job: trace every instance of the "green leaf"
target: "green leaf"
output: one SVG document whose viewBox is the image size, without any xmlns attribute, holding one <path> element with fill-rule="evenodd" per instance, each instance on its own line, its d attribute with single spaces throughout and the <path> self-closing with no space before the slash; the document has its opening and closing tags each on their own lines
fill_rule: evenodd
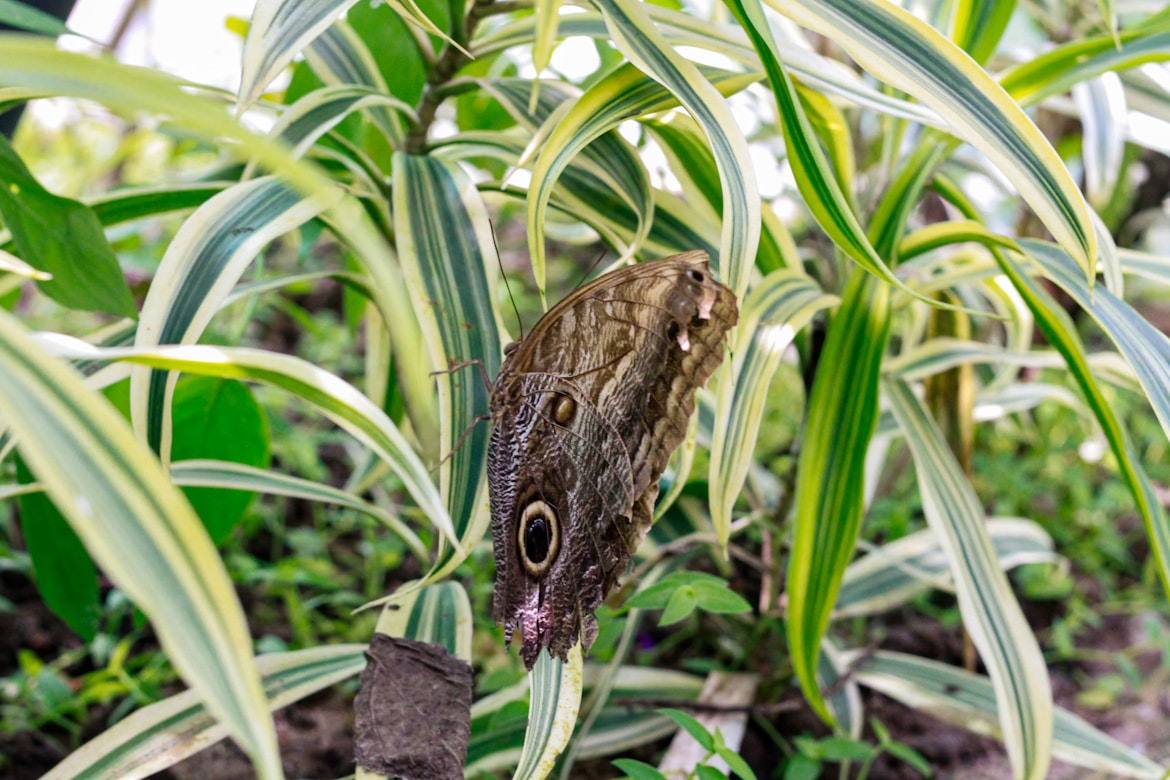
<svg viewBox="0 0 1170 780">
<path fill-rule="evenodd" d="M 355 4 L 358 0 L 312 0 L 308 2 L 290 3 L 283 0 L 259 0 L 253 13 L 244 47 L 243 66 L 238 106 L 241 111 L 255 103 L 269 83 L 305 48 L 347 9 Z"/>
<path fill-rule="evenodd" d="M 196 690 L 189 690 L 138 710 L 115 724 L 71 754 L 44 776 L 41 780 L 64 780 L 83 777 L 89 780 L 126 780 L 149 777 L 218 742 L 228 735 L 228 729 L 208 713 Z M 276 710 L 358 674 L 367 663 L 363 655 L 364 645 L 343 644 L 260 656 L 255 659 L 269 710 Z"/>
<path fill-rule="evenodd" d="M 863 741 L 841 737 L 829 736 L 818 741 L 818 756 L 824 760 L 838 762 L 867 759 L 874 747 Z"/>
<path fill-rule="evenodd" d="M 622 771 L 632 780 L 666 780 L 666 777 L 654 767 L 648 764 L 632 759 L 618 759 L 611 762 Z"/>
<path fill-rule="evenodd" d="M 488 426 L 479 424 L 488 413 L 489 390 L 475 364 L 453 372 L 452 367 L 476 361 L 489 378 L 497 375 L 500 365 L 500 340 L 493 303 L 494 270 L 497 262 L 493 237 L 484 202 L 461 169 L 434 159 L 397 153 L 394 158 L 394 208 L 395 230 L 404 273 L 430 358 L 438 388 L 440 415 L 440 451 L 450 453 L 466 429 L 471 431 L 458 449 L 439 468 L 440 489 L 456 530 L 458 545 L 447 566 L 456 565 L 480 539 L 488 519 L 485 507 Z"/>
<path fill-rule="evenodd" d="M 699 764 L 694 771 L 698 780 L 727 780 L 728 776 L 719 769 L 714 767 L 703 764 Z"/>
<path fill-rule="evenodd" d="M 784 780 L 816 780 L 821 777 L 821 765 L 819 761 L 803 754 L 796 754 L 789 757 L 784 768 Z"/>
<path fill-rule="evenodd" d="M 704 78 L 696 65 L 679 54 L 668 43 L 642 5 L 631 0 L 598 0 L 596 5 L 604 15 L 614 43 L 633 65 L 665 86 L 688 111 L 706 133 L 719 169 L 723 195 L 722 230 L 719 251 L 713 258 L 713 267 L 725 283 L 741 300 L 747 289 L 750 269 L 754 263 L 760 232 L 760 200 L 752 162 L 746 141 L 722 95 Z"/>
<path fill-rule="evenodd" d="M 187 377 L 177 384 L 173 404 L 173 423 L 175 428 L 172 458 L 180 460 L 208 458 L 232 462 L 265 469 L 270 462 L 268 420 L 249 388 L 241 382 L 212 377 Z M 223 542 L 254 498 L 254 493 L 205 487 L 186 487 L 184 491 L 215 543 Z"/>
<path fill-rule="evenodd" d="M 713 753 L 714 747 L 714 738 L 707 728 L 692 716 L 685 712 L 676 709 L 664 708 L 657 711 L 668 717 L 684 730 L 705 750 Z"/>
<path fill-rule="evenodd" d="M 995 557 L 980 502 L 938 428 L 906 383 L 890 380 L 884 383 L 885 392 L 913 455 L 926 519 L 947 554 L 962 619 L 995 687 L 1001 731 L 1016 777 L 1044 778 L 1050 765 L 1052 732 L 1052 695 L 1046 666 L 1038 644 Z"/>
<path fill-rule="evenodd" d="M 720 384 L 717 393 L 719 416 L 726 424 L 716 427 L 711 445 L 709 484 L 712 521 L 719 542 L 725 545 L 730 537 L 733 507 L 745 483 L 753 458 L 765 407 L 768 388 L 784 352 L 795 336 L 817 312 L 838 302 L 837 297 L 824 294 L 816 283 L 800 270 L 780 269 L 771 273 L 756 285 L 742 305 L 739 327 L 741 333 L 750 334 L 750 340 L 733 353 L 731 367 L 733 382 Z"/>
<path fill-rule="evenodd" d="M 39 593 L 47 606 L 87 643 L 97 634 L 101 611 L 96 568 L 87 550 L 64 516 L 44 493 L 29 493 L 19 497 L 21 531 L 33 566 L 33 575 Z M 21 484 L 32 483 L 34 478 L 23 459 L 16 458 L 17 478 Z"/>
<path fill-rule="evenodd" d="M 171 476 L 175 484 L 185 488 L 203 487 L 287 496 L 313 502 L 333 504 L 361 512 L 379 521 L 405 541 L 423 566 L 430 563 L 430 552 L 417 535 L 394 514 L 376 505 L 357 498 L 353 493 L 318 482 L 302 479 L 273 471 L 254 468 L 233 462 L 212 460 L 188 460 L 171 463 Z"/>
<path fill-rule="evenodd" d="M 933 774 L 930 764 L 919 752 L 909 746 L 902 743 L 886 741 L 883 746 L 885 750 L 895 757 L 902 761 L 911 765 L 914 769 L 925 777 L 931 777 Z"/>
<path fill-rule="evenodd" d="M 684 585 L 675 589 L 668 599 L 666 603 L 659 621 L 660 626 L 668 625 L 679 622 L 691 614 L 697 605 L 698 601 L 694 588 L 688 585 Z"/>
<path fill-rule="evenodd" d="M 955 6 L 952 17 L 951 37 L 957 46 L 966 50 L 976 62 L 985 63 L 995 50 L 1017 6 L 1016 0 L 960 0 Z"/>
<path fill-rule="evenodd" d="M 852 274 L 841 305 L 831 322 L 806 410 L 805 439 L 801 449 L 797 474 L 793 544 L 787 578 L 788 607 L 787 634 L 793 667 L 807 699 L 821 717 L 833 722 L 817 683 L 817 660 L 844 572 L 854 550 L 863 512 L 865 454 L 877 422 L 878 383 L 881 361 L 890 328 L 890 288 L 859 269 Z"/>
<path fill-rule="evenodd" d="M 1077 262 L 1087 279 L 1093 276 L 1097 258 L 1097 238 L 1087 204 L 1062 161 L 1041 132 L 1008 94 L 964 52 L 912 14 L 890 3 L 873 0 L 768 0 L 769 4 L 803 26 L 822 33 L 843 47 L 860 65 L 881 80 L 916 97 L 939 114 L 950 131 L 982 152 L 1014 185 L 1039 218 Z"/>
<path fill-rule="evenodd" d="M 0 22 L 8 25 L 14 28 L 56 37 L 72 33 L 61 19 L 40 9 L 15 0 L 0 0 Z"/>
<path fill-rule="evenodd" d="M 736 775 L 745 780 L 756 780 L 756 776 L 749 766 L 739 753 L 725 746 L 717 746 L 716 751 L 717 755 L 727 762 L 730 770 Z"/>
<path fill-rule="evenodd" d="M 999 736 L 1001 725 L 997 717 L 997 698 L 995 688 L 989 678 L 925 658 L 880 650 L 873 653 L 850 653 L 849 664 L 856 664 L 855 673 L 860 683 L 946 722 L 983 734 Z M 1107 735 L 1067 710 L 1056 708 L 1054 715 L 1053 755 L 1062 761 L 1108 774 L 1153 780 L 1164 776 L 1164 769 L 1119 741 Z"/>
<path fill-rule="evenodd" d="M 933 531 L 925 529 L 881 546 L 850 563 L 843 579 L 834 618 L 878 613 L 906 603 L 932 587 L 953 587 L 946 555 Z M 993 518 L 986 525 L 1000 567 L 1007 570 L 1026 563 L 1050 562 L 1057 560 L 1051 537 L 1035 522 L 1023 519 Z"/>
<path fill-rule="evenodd" d="M 0 138 L 0 211 L 20 257 L 31 266 L 52 275 L 52 280 L 38 282 L 39 287 L 48 296 L 67 307 L 133 317 L 137 310 L 116 258 L 106 239 L 100 223 L 92 211 L 77 201 L 52 194 L 43 188 L 32 175 L 6 139 Z"/>
<path fill-rule="evenodd" d="M 572 734 L 581 700 L 583 665 L 580 645 L 573 645 L 567 663 L 550 657 L 547 652 L 542 652 L 529 676 L 531 695 L 528 725 L 514 780 L 541 780 L 551 772 L 558 756 L 564 749 Z"/>
<path fill-rule="evenodd" d="M 270 241 L 314 217 L 341 199 L 343 193 L 336 188 L 322 197 L 305 198 L 278 178 L 264 177 L 233 186 L 207 201 L 187 219 L 168 247 L 145 300 L 135 343 L 139 347 L 196 342 L 251 262 Z M 172 423 L 169 412 L 176 375 L 137 368 L 131 374 L 131 409 L 136 428 L 146 432 L 147 440 L 167 460 L 171 447 Z"/>
<path fill-rule="evenodd" d="M 134 348 L 98 348 L 69 337 L 56 337 L 40 344 L 56 355 L 73 359 L 123 360 L 162 369 L 266 383 L 289 391 L 311 404 L 370 448 L 394 470 L 408 491 L 438 531 L 454 542 L 454 531 L 449 517 L 428 473 L 399 430 L 380 408 L 352 385 L 308 362 L 292 356 L 252 349 L 202 346 L 165 346 L 148 349 Z"/>
<path fill-rule="evenodd" d="M 148 615 L 171 662 L 250 756 L 261 778 L 280 778 L 279 750 L 251 653 L 251 642 L 243 612 L 221 559 L 187 501 L 109 403 L 85 387 L 80 377 L 44 352 L 5 311 L 0 311 L 0 361 L 7 369 L 0 373 L 0 407 L 21 410 L 21 414 L 5 416 L 27 463 L 103 570 Z"/>
</svg>

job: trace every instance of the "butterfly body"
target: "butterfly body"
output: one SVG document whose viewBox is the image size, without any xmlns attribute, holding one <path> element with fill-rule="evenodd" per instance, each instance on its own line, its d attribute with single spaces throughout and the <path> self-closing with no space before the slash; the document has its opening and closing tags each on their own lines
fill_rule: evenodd
<svg viewBox="0 0 1170 780">
<path fill-rule="evenodd" d="M 543 646 L 562 659 L 577 641 L 587 650 L 597 633 L 594 612 L 615 584 L 650 525 L 660 477 L 672 453 L 682 441 L 694 406 L 694 390 L 706 382 L 723 358 L 725 335 L 738 318 L 734 294 L 711 277 L 704 252 L 690 252 L 613 271 L 580 288 L 547 312 L 522 342 L 509 346 L 491 396 L 492 431 L 487 462 L 496 570 L 494 609 L 509 639 L 519 629 L 524 661 L 530 669 Z"/>
</svg>

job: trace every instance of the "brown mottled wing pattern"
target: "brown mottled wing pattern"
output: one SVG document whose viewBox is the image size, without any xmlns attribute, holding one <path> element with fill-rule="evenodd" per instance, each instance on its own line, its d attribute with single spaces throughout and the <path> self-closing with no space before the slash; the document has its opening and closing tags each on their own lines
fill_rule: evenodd
<svg viewBox="0 0 1170 780">
<path fill-rule="evenodd" d="M 734 294 L 711 277 L 704 252 L 691 252 L 614 271 L 579 289 L 547 313 L 523 342 L 509 351 L 492 391 L 493 430 L 487 458 L 496 567 L 495 613 L 504 623 L 508 639 L 519 628 L 525 664 L 531 668 L 542 646 L 562 659 L 579 640 L 587 650 L 596 635 L 595 610 L 613 587 L 650 525 L 660 475 L 683 438 L 694 405 L 694 390 L 706 382 L 723 358 L 725 336 L 738 317 Z"/>
</svg>

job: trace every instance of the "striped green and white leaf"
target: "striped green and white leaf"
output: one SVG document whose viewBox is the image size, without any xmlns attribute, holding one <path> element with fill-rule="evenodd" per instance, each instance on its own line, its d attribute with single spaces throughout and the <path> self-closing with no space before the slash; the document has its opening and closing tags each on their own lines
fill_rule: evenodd
<svg viewBox="0 0 1170 780">
<path fill-rule="evenodd" d="M 994 688 L 1000 726 L 1015 778 L 1045 778 L 1051 760 L 1053 703 L 1046 665 L 1035 637 L 996 558 L 979 499 L 964 476 L 940 431 L 907 384 L 888 379 L 882 386 L 914 458 L 925 516 L 948 560 L 963 624 L 985 665 Z"/>
<path fill-rule="evenodd" d="M 1085 353 L 1074 325 L 1063 310 L 1028 275 L 1024 268 L 1007 254 L 997 254 L 997 260 L 1028 303 L 1043 334 L 1063 355 L 1107 439 L 1141 515 L 1163 583 L 1170 587 L 1170 526 L 1165 511 L 1139 461 L 1135 449 L 1117 415 L 1101 392 L 1085 358 Z M 1167 388 L 1159 384 L 1166 369 L 1167 339 L 1127 304 L 1105 290 L 1094 290 L 1091 298 L 1077 274 L 1068 273 L 1072 262 L 1059 249 L 1039 241 L 1025 241 L 1022 245 L 1050 278 L 1067 291 L 1099 324 L 1133 368 L 1163 428 L 1167 431 Z"/>
<path fill-rule="evenodd" d="M 632 212 L 637 222 L 634 245 L 621 248 L 623 256 L 631 256 L 647 231 L 653 209 L 653 202 L 648 175 L 637 152 L 613 128 L 618 122 L 607 122 L 608 116 L 599 113 L 604 104 L 605 86 L 613 77 L 605 77 L 581 96 L 561 85 L 550 83 L 537 94 L 534 82 L 518 79 L 487 79 L 479 81 L 485 92 L 492 95 L 534 136 L 528 146 L 529 150 L 541 149 L 541 155 L 532 173 L 537 196 L 546 202 L 558 177 L 571 162 L 579 169 L 584 169 L 621 202 L 623 209 Z M 535 244 L 530 230 L 530 250 L 539 245 L 540 255 L 532 254 L 533 266 L 539 286 L 543 288 L 544 274 L 543 236 L 544 220 L 542 213 L 536 225 L 539 235 L 539 244 Z M 551 170 L 542 166 L 548 157 L 554 157 Z M 528 211 L 532 213 L 534 201 L 530 195 Z M 594 110 L 584 106 L 591 103 Z M 574 160 L 580 152 L 582 159 Z M 536 208 L 544 204 L 536 201 Z"/>
<path fill-rule="evenodd" d="M 925 529 L 873 549 L 849 565 L 845 574 L 834 615 L 835 619 L 883 612 L 901 605 L 932 588 L 954 591 L 949 561 L 934 531 Z M 1007 570 L 1029 563 L 1051 563 L 1060 559 L 1054 552 L 1052 538 L 1034 521 L 1017 518 L 992 518 L 987 521 L 986 528 L 1001 568 Z"/>
<path fill-rule="evenodd" d="M 238 103 L 239 113 L 250 107 L 259 99 L 263 91 L 292 60 L 349 8 L 355 4 L 356 0 L 303 0 L 299 3 L 288 0 L 258 0 L 253 14 L 244 46 L 242 75 Z"/>
<path fill-rule="evenodd" d="M 825 294 L 817 284 L 801 270 L 781 269 L 770 274 L 752 290 L 742 307 L 740 323 L 741 332 L 751 338 L 734 353 L 731 370 L 735 380 L 720 385 L 717 392 L 718 417 L 726 423 L 716 426 L 711 447 L 709 478 L 712 522 L 719 544 L 726 545 L 729 540 L 733 506 L 743 486 L 752 462 L 770 382 L 788 345 L 816 313 L 839 302 L 838 297 Z"/>
<path fill-rule="evenodd" d="M 1170 527 L 1161 503 L 1137 457 L 1137 453 L 1125 429 L 1099 387 L 1094 374 L 1090 369 L 1076 327 L 1066 313 L 1025 271 L 1023 267 L 1006 254 L 996 253 L 998 262 L 1029 306 L 1041 331 L 1047 339 L 1063 356 L 1104 434 L 1141 515 L 1163 583 L 1170 584 Z"/>
<path fill-rule="evenodd" d="M 1099 210 L 1107 205 L 1117 185 L 1118 178 L 1124 169 L 1123 160 L 1126 138 L 1124 130 L 1127 112 L 1124 89 L 1120 79 L 1115 73 L 1110 72 L 1073 86 L 1072 94 L 1083 126 L 1082 159 L 1085 171 L 1085 193 L 1091 206 Z"/>
<path fill-rule="evenodd" d="M 235 182 L 193 182 L 159 186 L 130 187 L 103 194 L 86 201 L 106 228 L 138 220 L 197 208 L 214 196 L 235 184 Z"/>
<path fill-rule="evenodd" d="M 572 735 L 580 705 L 583 685 L 583 663 L 580 645 L 574 645 L 569 652 L 567 662 L 552 658 L 546 651 L 541 653 L 529 675 L 531 695 L 527 729 L 517 768 L 513 776 L 515 780 L 541 780 L 549 775 Z"/>
<path fill-rule="evenodd" d="M 150 348 L 99 348 L 71 338 L 52 334 L 41 334 L 37 339 L 43 349 L 56 356 L 73 360 L 86 359 L 123 360 L 160 369 L 258 382 L 283 389 L 309 403 L 385 460 L 402 481 L 404 486 L 439 532 L 452 542 L 456 539 L 451 520 L 426 468 L 385 412 L 357 389 L 339 377 L 297 357 L 254 349 L 204 346 L 162 346 Z"/>
<path fill-rule="evenodd" d="M 0 312 L 0 361 L 7 369 L 0 373 L 0 407 L 22 411 L 5 419 L 20 446 L 20 454 L 101 567 L 150 619 L 169 660 L 252 759 L 261 778 L 282 777 L 278 747 L 258 675 L 252 661 L 251 641 L 245 617 L 224 565 L 198 517 L 147 448 L 136 440 L 119 413 L 103 398 L 86 388 L 78 375 L 47 354 L 6 312 Z"/>
<path fill-rule="evenodd" d="M 384 84 L 381 90 L 369 86 L 341 83 L 311 91 L 293 104 L 281 115 L 270 131 L 270 135 L 280 138 L 292 146 L 294 154 L 303 154 L 313 143 L 355 111 L 367 112 L 378 121 L 379 128 L 396 144 L 402 141 L 401 124 L 395 120 L 386 121 L 386 116 L 403 115 L 414 119 L 414 110 L 402 101 L 386 93 Z"/>
<path fill-rule="evenodd" d="M 984 64 L 995 50 L 1016 8 L 1016 1 L 1004 2 L 997 0 L 968 0 L 955 6 L 952 13 L 950 37 L 956 45 L 968 52 L 975 61 Z"/>
<path fill-rule="evenodd" d="M 669 45 L 643 6 L 634 0 L 598 0 L 595 4 L 604 15 L 614 43 L 633 65 L 665 86 L 706 132 L 719 169 L 723 195 L 722 230 L 719 251 L 713 258 L 713 268 L 741 300 L 746 295 L 750 270 L 754 263 L 760 232 L 761 204 L 752 161 L 746 141 L 722 95 L 702 74 L 695 64 L 685 59 Z M 529 219 L 530 231 L 533 220 L 530 211 Z"/>
<path fill-rule="evenodd" d="M 436 374 L 440 411 L 440 451 L 450 453 L 466 430 L 471 430 L 455 452 L 439 467 L 440 489 L 450 516 L 454 521 L 457 542 L 449 560 L 439 562 L 448 570 L 464 558 L 481 537 L 487 524 L 485 471 L 489 430 L 479 422 L 489 413 L 489 390 L 482 377 L 496 377 L 501 363 L 501 341 L 494 308 L 494 271 L 498 261 L 491 227 L 483 200 L 462 169 L 431 158 L 396 153 L 393 164 L 394 220 L 400 258 L 416 315 L 420 323 L 433 370 L 447 373 Z M 477 362 L 484 375 L 467 362 Z"/>
<path fill-rule="evenodd" d="M 1056 151 L 1005 90 L 981 69 L 967 54 L 923 22 L 893 4 L 874 0 L 768 0 L 770 5 L 803 26 L 823 34 L 842 46 L 860 65 L 881 80 L 920 99 L 942 117 L 950 131 L 986 155 L 1020 192 L 1021 196 L 1082 269 L 1087 279 L 1094 277 L 1097 255 L 1097 240 L 1087 204 Z"/>
<path fill-rule="evenodd" d="M 323 30 L 305 51 L 305 56 L 313 70 L 326 84 L 336 86 L 363 86 L 373 95 L 383 97 L 385 102 L 381 104 L 369 99 L 361 107 L 393 146 L 399 146 L 404 138 L 401 117 L 415 118 L 413 109 L 389 95 L 388 87 L 375 59 L 366 44 L 351 26 L 343 21 L 338 21 Z M 315 90 L 301 100 L 312 98 L 319 90 Z"/>
<path fill-rule="evenodd" d="M 626 752 L 661 739 L 677 731 L 678 726 L 674 721 L 654 711 L 630 707 L 626 701 L 645 699 L 696 700 L 703 686 L 702 678 L 680 672 L 644 666 L 621 666 L 612 678 L 610 702 L 595 720 L 588 734 L 575 743 L 576 758 L 585 760 Z M 485 697 L 472 706 L 473 724 L 466 773 L 471 775 L 477 772 L 499 772 L 518 765 L 528 718 L 527 708 L 514 703 L 522 702 L 527 694 L 529 682 L 527 678 L 516 685 Z M 605 667 L 590 663 L 584 670 L 585 690 L 593 691 L 605 677 Z"/>
<path fill-rule="evenodd" d="M 1146 63 L 1170 60 L 1170 26 L 1164 22 L 1160 25 L 1121 33 L 1119 46 L 1111 35 L 1094 36 L 1068 42 L 1018 65 L 1001 76 L 1000 83 L 1007 92 L 1022 105 L 1029 106 L 1051 96 L 1067 92 L 1075 85 L 1109 72 L 1121 71 Z"/>
<path fill-rule="evenodd" d="M 197 341 L 226 297 L 257 255 L 272 240 L 316 216 L 344 197 L 340 187 L 327 195 L 307 199 L 275 177 L 264 177 L 234 186 L 212 198 L 188 218 L 167 249 L 144 302 L 135 342 L 140 348 L 163 344 L 189 344 Z M 142 368 L 131 373 L 131 410 L 136 429 L 166 462 L 170 457 L 170 400 L 177 376 Z"/>
<path fill-rule="evenodd" d="M 45 775 L 41 780 L 64 780 L 81 777 L 91 780 L 137 780 L 151 776 L 218 742 L 228 735 L 228 729 L 208 713 L 196 690 L 189 690 L 136 711 L 72 753 Z M 366 662 L 363 655 L 364 645 L 344 644 L 259 656 L 254 660 L 270 710 L 276 710 L 360 673 Z"/>
<path fill-rule="evenodd" d="M 0 273 L 9 273 L 27 279 L 44 281 L 52 278 L 52 274 L 32 267 L 19 258 L 4 250 L 0 250 Z"/>
<path fill-rule="evenodd" d="M 860 683 L 885 694 L 917 710 L 928 713 L 944 721 L 978 733 L 1002 736 L 1001 725 L 997 717 L 997 697 L 995 687 L 988 678 L 926 658 L 880 650 L 875 653 L 852 652 L 848 657 L 857 664 L 855 675 Z M 1062 761 L 1109 775 L 1154 780 L 1165 776 L 1165 769 L 1066 710 L 1057 707 L 1053 714 L 1053 755 Z"/>
<path fill-rule="evenodd" d="M 833 242 L 863 268 L 889 284 L 908 290 L 873 247 L 853 208 L 849 195 L 842 189 L 840 177 L 848 177 L 849 171 L 834 171 L 806 114 L 793 82 L 783 65 L 759 0 L 729 0 L 729 3 L 751 38 L 767 73 L 778 108 L 778 122 L 782 131 L 794 177 L 806 205 L 818 223 Z"/>
<path fill-rule="evenodd" d="M 584 150 L 599 171 L 602 181 L 611 184 L 637 217 L 637 226 L 623 256 L 636 252 L 649 230 L 653 204 L 647 176 L 640 160 L 613 131 L 622 121 L 671 108 L 680 102 L 675 96 L 630 64 L 624 64 L 602 78 L 575 101 L 561 104 L 561 108 L 544 118 L 544 124 L 528 148 L 541 150 L 533 167 L 528 202 L 528 225 L 529 249 L 538 286 L 543 291 L 545 258 L 544 235 L 545 211 L 554 185 L 576 155 Z M 739 90 L 754 82 L 756 77 L 726 72 L 714 72 L 710 83 L 703 81 L 713 90 Z"/>
<path fill-rule="evenodd" d="M 929 126 L 942 127 L 942 122 L 938 116 L 923 105 L 880 92 L 842 64 L 812 51 L 805 40 L 780 40 L 783 60 L 800 80 L 811 87 L 839 96 L 856 105 Z M 761 68 L 758 56 L 741 28 L 730 25 L 713 25 L 706 20 L 662 6 L 650 5 L 646 9 L 669 42 L 676 47 L 687 46 L 710 51 L 741 63 L 751 70 Z M 530 44 L 534 40 L 536 19 L 530 15 L 519 17 L 497 28 L 480 25 L 472 49 L 477 57 L 484 57 L 514 46 Z M 566 37 L 580 36 L 609 40 L 609 32 L 601 15 L 590 9 L 559 17 L 559 36 Z"/>
<path fill-rule="evenodd" d="M 412 588 L 391 596 L 381 614 L 375 628 L 375 632 L 442 645 L 450 654 L 467 661 L 471 662 L 473 618 L 470 602 L 462 585 L 454 581 L 447 581 L 416 589 Z"/>
<path fill-rule="evenodd" d="M 419 538 L 396 514 L 348 492 L 323 483 L 233 462 L 201 459 L 171 463 L 170 475 L 175 484 L 184 487 L 206 487 L 230 489 L 296 498 L 317 503 L 330 504 L 360 512 L 377 520 L 402 539 L 424 566 L 430 563 L 430 555 L 426 546 Z"/>
<path fill-rule="evenodd" d="M 327 192 L 334 186 L 316 165 L 295 159 L 281 143 L 252 133 L 231 118 L 220 103 L 206 96 L 188 91 L 188 84 L 160 71 L 124 65 L 107 58 L 96 58 L 58 50 L 53 42 L 26 35 L 0 35 L 0 87 L 35 87 L 45 94 L 79 97 L 129 112 L 144 111 L 167 116 L 170 123 L 194 132 L 202 138 L 219 143 L 228 139 L 237 143 L 229 149 L 242 160 L 254 158 L 267 169 L 274 171 L 305 195 Z"/>
<path fill-rule="evenodd" d="M 817 666 L 821 643 L 828 626 L 846 566 L 852 557 L 861 522 L 865 496 L 865 459 L 877 420 L 880 368 L 890 329 L 890 287 L 857 268 L 848 282 L 842 303 L 833 316 L 806 409 L 805 436 L 798 461 L 792 548 L 786 583 L 788 601 L 787 638 L 793 668 L 805 696 L 821 718 L 833 722 L 817 682 Z"/>
<path fill-rule="evenodd" d="M 374 632 L 441 645 L 449 654 L 471 663 L 473 613 L 466 592 L 458 582 L 448 581 L 420 588 L 408 587 L 391 596 L 381 614 Z M 357 766 L 354 780 L 386 780 L 386 776 Z M 427 702 L 418 702 L 419 707 L 424 707 Z"/>
</svg>

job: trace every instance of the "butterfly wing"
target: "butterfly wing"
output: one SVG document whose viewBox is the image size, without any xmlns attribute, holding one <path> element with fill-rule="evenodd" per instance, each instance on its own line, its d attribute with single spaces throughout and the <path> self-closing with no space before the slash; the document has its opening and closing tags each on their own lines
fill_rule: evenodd
<svg viewBox="0 0 1170 780">
<path fill-rule="evenodd" d="M 495 609 L 509 636 L 519 627 L 524 660 L 530 669 L 542 646 L 562 659 L 578 640 L 588 649 L 597 631 L 593 612 L 615 584 L 648 528 L 662 470 L 682 439 L 694 406 L 694 393 L 722 361 L 725 335 L 738 318 L 734 294 L 712 278 L 701 251 L 620 269 L 582 287 L 548 312 L 520 345 L 509 354 L 492 391 L 493 430 L 488 463 L 494 548 L 497 566 Z"/>
</svg>

